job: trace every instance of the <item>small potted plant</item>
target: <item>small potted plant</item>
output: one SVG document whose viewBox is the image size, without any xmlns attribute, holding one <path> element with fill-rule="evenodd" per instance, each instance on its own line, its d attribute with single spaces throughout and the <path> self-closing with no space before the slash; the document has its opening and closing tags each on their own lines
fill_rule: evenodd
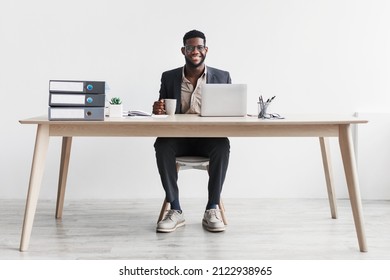
<svg viewBox="0 0 390 280">
<path fill-rule="evenodd" d="M 111 117 L 118 118 L 122 118 L 123 114 L 123 107 L 121 99 L 118 97 L 112 97 L 110 101 L 109 112 L 109 116 Z"/>
</svg>

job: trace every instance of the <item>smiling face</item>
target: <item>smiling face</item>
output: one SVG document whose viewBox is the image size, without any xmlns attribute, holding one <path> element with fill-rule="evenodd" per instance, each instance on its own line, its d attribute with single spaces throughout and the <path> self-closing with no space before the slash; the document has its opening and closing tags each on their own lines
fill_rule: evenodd
<svg viewBox="0 0 390 280">
<path fill-rule="evenodd" d="M 201 38 L 195 37 L 197 38 L 191 38 L 186 40 L 185 45 L 181 50 L 185 57 L 187 67 L 196 68 L 200 66 L 204 63 L 208 49 L 204 44 L 204 40 Z"/>
</svg>

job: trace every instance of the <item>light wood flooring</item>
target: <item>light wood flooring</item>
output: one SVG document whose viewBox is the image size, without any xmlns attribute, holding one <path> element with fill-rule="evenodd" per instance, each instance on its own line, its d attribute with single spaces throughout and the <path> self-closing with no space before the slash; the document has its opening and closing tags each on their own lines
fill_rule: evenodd
<svg viewBox="0 0 390 280">
<path fill-rule="evenodd" d="M 331 219 L 328 201 L 324 199 L 224 199 L 229 225 L 224 233 L 209 233 L 200 226 L 205 202 L 200 199 L 183 199 L 182 203 L 187 225 L 170 234 L 155 233 L 155 225 L 161 204 L 160 200 L 151 199 L 138 201 L 128 200 L 113 201 L 101 200 L 89 200 L 65 201 L 63 220 L 54 219 L 55 201 L 39 201 L 28 252 L 18 252 L 24 209 L 24 200 L 0 200 L 0 260 L 57 259 L 63 260 L 74 259 L 104 260 L 115 259 L 178 259 L 189 260 L 232 259 L 305 260 L 309 259 L 318 260 L 369 260 L 390 260 L 390 201 L 363 201 L 363 209 L 368 247 L 368 253 L 361 253 L 359 249 L 349 200 L 338 200 L 339 219 Z"/>
</svg>

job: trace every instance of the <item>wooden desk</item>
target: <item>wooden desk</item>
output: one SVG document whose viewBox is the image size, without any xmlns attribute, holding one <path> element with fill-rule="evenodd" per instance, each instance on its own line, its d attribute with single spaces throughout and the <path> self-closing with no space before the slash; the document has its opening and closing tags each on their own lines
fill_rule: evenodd
<svg viewBox="0 0 390 280">
<path fill-rule="evenodd" d="M 39 117 L 21 120 L 20 123 L 37 125 L 36 139 L 23 226 L 20 247 L 20 251 L 27 251 L 34 219 L 45 163 L 49 140 L 53 136 L 63 137 L 56 214 L 56 218 L 61 218 L 63 206 L 70 153 L 71 149 L 72 137 L 88 137 L 92 136 L 99 137 L 155 137 L 159 136 L 178 137 L 319 137 L 330 205 L 332 218 L 337 218 L 337 210 L 329 154 L 327 137 L 338 137 L 353 215 L 360 251 L 365 253 L 367 249 L 364 227 L 359 186 L 351 130 L 351 124 L 357 124 L 366 123 L 366 120 L 336 115 L 314 115 L 288 116 L 282 120 L 263 120 L 252 117 L 237 118 L 233 117 L 200 117 L 196 115 L 177 115 L 164 118 L 139 118 L 109 119 L 102 121 L 48 121 L 47 117 Z"/>
</svg>

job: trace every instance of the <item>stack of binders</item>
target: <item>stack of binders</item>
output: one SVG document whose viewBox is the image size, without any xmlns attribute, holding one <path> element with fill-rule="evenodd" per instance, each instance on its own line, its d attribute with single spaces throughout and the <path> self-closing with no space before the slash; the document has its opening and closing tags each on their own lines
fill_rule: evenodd
<svg viewBox="0 0 390 280">
<path fill-rule="evenodd" d="M 105 94 L 105 81 L 80 81 L 58 80 L 49 80 L 49 106 L 48 116 L 49 120 L 86 120 L 90 121 L 95 120 L 104 120 Z"/>
</svg>

